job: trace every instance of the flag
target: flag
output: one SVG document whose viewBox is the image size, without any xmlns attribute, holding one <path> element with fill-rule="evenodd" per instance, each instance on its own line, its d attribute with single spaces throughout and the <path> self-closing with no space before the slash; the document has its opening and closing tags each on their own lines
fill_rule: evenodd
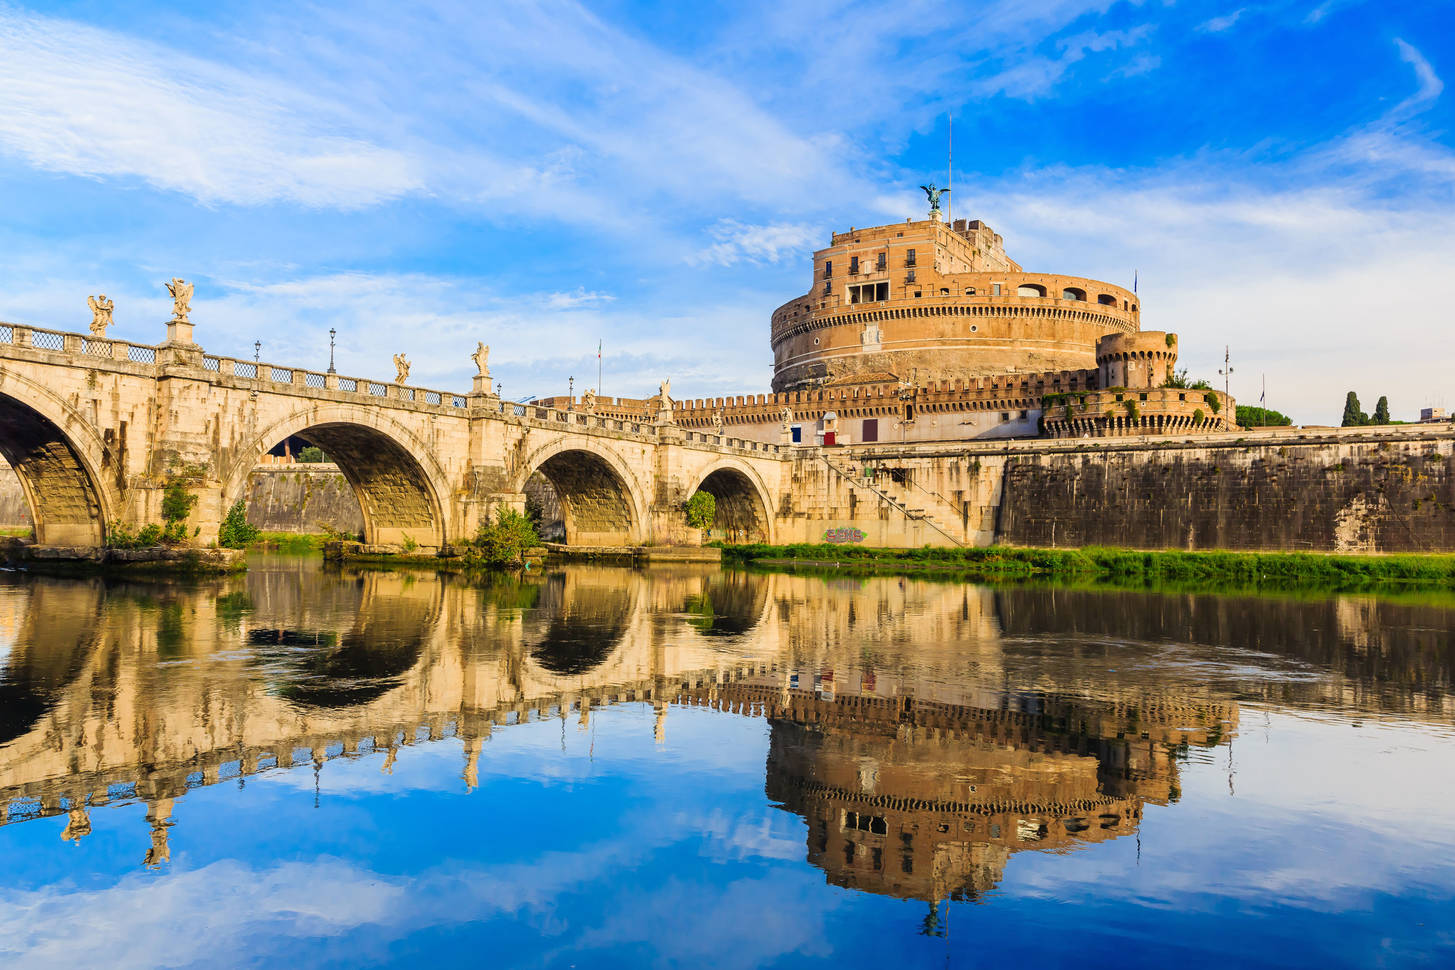
<svg viewBox="0 0 1455 970">
<path fill-rule="evenodd" d="M 1134 269 L 1134 294 L 1137 293 L 1138 281 L 1138 271 Z"/>
</svg>

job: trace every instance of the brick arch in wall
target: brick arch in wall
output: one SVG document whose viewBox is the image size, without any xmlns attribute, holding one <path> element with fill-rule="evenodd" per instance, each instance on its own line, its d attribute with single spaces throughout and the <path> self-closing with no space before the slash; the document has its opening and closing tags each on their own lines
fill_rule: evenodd
<svg viewBox="0 0 1455 970">
<path fill-rule="evenodd" d="M 101 546 L 105 543 L 106 524 L 117 517 L 119 504 L 102 475 L 114 465 L 111 454 L 83 416 L 42 385 L 14 373 L 6 375 L 4 389 L 0 393 L 0 455 L 14 469 L 29 506 L 38 544 L 62 546 Z"/>
<path fill-rule="evenodd" d="M 558 502 L 567 545 L 619 547 L 638 544 L 642 541 L 645 516 L 636 477 L 623 459 L 596 441 L 591 441 L 589 450 L 578 440 L 562 437 L 537 449 L 522 464 L 515 491 L 524 491 L 531 475 L 538 473 L 550 483 Z"/>
<path fill-rule="evenodd" d="M 366 412 L 347 406 L 302 410 L 272 424 L 239 451 L 225 480 L 224 500 L 230 504 L 244 495 L 250 473 L 262 456 L 284 439 L 294 435 L 321 449 L 339 468 L 358 499 L 364 523 L 364 542 L 371 544 L 417 546 L 424 550 L 439 549 L 451 540 L 442 496 L 448 496 L 444 475 L 424 444 L 408 429 L 375 410 Z"/>
<path fill-rule="evenodd" d="M 701 490 L 713 495 L 715 502 L 715 514 L 712 528 L 723 532 L 731 542 L 772 542 L 773 524 L 771 497 L 760 476 L 748 465 L 727 457 L 714 463 L 704 471 L 694 491 Z"/>
</svg>

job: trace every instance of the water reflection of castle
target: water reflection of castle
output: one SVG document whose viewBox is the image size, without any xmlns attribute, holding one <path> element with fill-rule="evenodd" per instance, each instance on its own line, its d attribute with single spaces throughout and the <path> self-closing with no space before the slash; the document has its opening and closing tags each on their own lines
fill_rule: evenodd
<svg viewBox="0 0 1455 970">
<path fill-rule="evenodd" d="M 1062 850 L 1133 832 L 1146 805 L 1176 800 L 1179 756 L 1228 736 L 1238 717 L 1229 693 L 1109 671 L 1096 655 L 1111 616 L 1150 641 L 1228 626 L 1271 627 L 1243 605 L 1160 597 L 1147 617 L 1089 594 L 1044 594 L 1060 600 L 1048 611 L 1040 594 L 876 579 L 829 590 L 820 579 L 694 571 L 651 572 L 581 568 L 482 590 L 419 575 L 367 572 L 340 574 L 274 567 L 210 587 L 126 586 L 90 581 L 0 583 L 0 823 L 67 813 L 66 837 L 83 838 L 93 809 L 109 802 L 144 800 L 151 832 L 148 863 L 168 858 L 171 804 L 190 789 L 265 771 L 381 752 L 385 771 L 410 745 L 455 736 L 463 747 L 462 781 L 474 787 L 484 746 L 497 727 L 546 717 L 588 719 L 596 707 L 623 702 L 651 702 L 660 740 L 673 702 L 763 715 L 771 725 L 766 792 L 808 823 L 808 858 L 838 884 L 920 900 L 981 893 L 995 885 L 1015 850 Z M 1382 671 L 1413 671 L 1427 710 L 1450 680 L 1448 665 L 1430 664 L 1425 642 L 1381 642 L 1388 615 L 1329 607 L 1368 622 L 1350 635 L 1316 616 L 1284 626 L 1300 631 L 1334 630 L 1330 645 L 1311 635 L 1288 649 L 1300 655 L 1380 652 Z M 1351 678 L 1332 682 L 1325 693 L 1349 699 Z"/>
<path fill-rule="evenodd" d="M 1214 745 L 1236 725 L 1237 705 L 1204 697 L 1150 692 L 1108 700 L 967 690 L 965 703 L 920 702 L 912 695 L 883 695 L 875 673 L 837 674 L 809 689 L 753 677 L 714 689 L 684 692 L 683 700 L 766 716 L 771 726 L 766 788 L 769 798 L 807 821 L 807 858 L 837 885 L 900 897 L 928 900 L 975 897 L 998 884 L 1011 854 L 1022 849 L 1063 850 L 1135 832 L 1145 803 L 1167 804 L 1178 799 L 1176 758 L 1189 745 Z M 852 680 L 851 690 L 835 689 L 833 680 Z"/>
</svg>

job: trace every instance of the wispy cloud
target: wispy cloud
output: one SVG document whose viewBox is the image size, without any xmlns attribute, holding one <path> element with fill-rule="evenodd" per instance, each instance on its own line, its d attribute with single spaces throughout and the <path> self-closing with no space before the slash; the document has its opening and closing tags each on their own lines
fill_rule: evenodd
<svg viewBox="0 0 1455 970">
<path fill-rule="evenodd" d="M 823 233 L 815 227 L 800 223 L 780 223 L 768 225 L 752 225 L 725 218 L 709 229 L 707 233 L 717 241 L 691 257 L 693 263 L 713 263 L 726 266 L 745 260 L 753 262 L 777 262 L 786 258 L 802 258 L 812 253 L 815 242 L 823 242 Z"/>
<path fill-rule="evenodd" d="M 88 177 L 136 177 L 158 188 L 184 193 L 206 203 L 257 204 L 278 201 L 341 207 L 368 205 L 423 188 L 423 174 L 409 154 L 361 138 L 344 112 L 288 88 L 164 48 L 91 27 L 0 7 L 0 149 L 21 156 L 38 168 Z"/>
</svg>

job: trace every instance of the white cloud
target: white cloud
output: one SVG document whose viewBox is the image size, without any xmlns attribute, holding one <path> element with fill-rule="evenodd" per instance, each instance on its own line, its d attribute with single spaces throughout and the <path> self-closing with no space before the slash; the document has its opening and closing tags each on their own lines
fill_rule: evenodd
<svg viewBox="0 0 1455 970">
<path fill-rule="evenodd" d="M 1248 9 L 1244 7 L 1240 7 L 1228 13 L 1208 19 L 1198 26 L 1198 30 L 1205 32 L 1214 33 L 1226 31 L 1235 26 Z"/>
<path fill-rule="evenodd" d="M 422 174 L 408 154 L 361 139 L 341 112 L 288 88 L 163 48 L 83 25 L 0 8 L 0 149 L 22 157 L 38 168 L 94 178 L 136 176 L 159 188 L 186 193 L 203 202 L 255 204 L 281 200 L 305 204 L 346 207 L 371 204 L 422 188 Z"/>
<path fill-rule="evenodd" d="M 1443 90 L 1444 85 L 1426 58 L 1414 47 L 1402 39 L 1396 38 L 1394 42 L 1402 59 L 1413 68 L 1418 84 L 1417 91 L 1398 106 L 1395 113 L 1400 115 L 1411 114 L 1423 109 L 1435 101 Z"/>
<path fill-rule="evenodd" d="M 801 223 L 779 223 L 767 225 L 745 224 L 737 220 L 723 219 L 707 231 L 717 241 L 694 255 L 690 261 L 694 263 L 713 263 L 725 266 L 746 260 L 757 263 L 771 262 L 775 263 L 787 258 L 803 259 L 810 258 L 816 243 L 823 243 L 825 234 L 817 227 Z"/>
</svg>

